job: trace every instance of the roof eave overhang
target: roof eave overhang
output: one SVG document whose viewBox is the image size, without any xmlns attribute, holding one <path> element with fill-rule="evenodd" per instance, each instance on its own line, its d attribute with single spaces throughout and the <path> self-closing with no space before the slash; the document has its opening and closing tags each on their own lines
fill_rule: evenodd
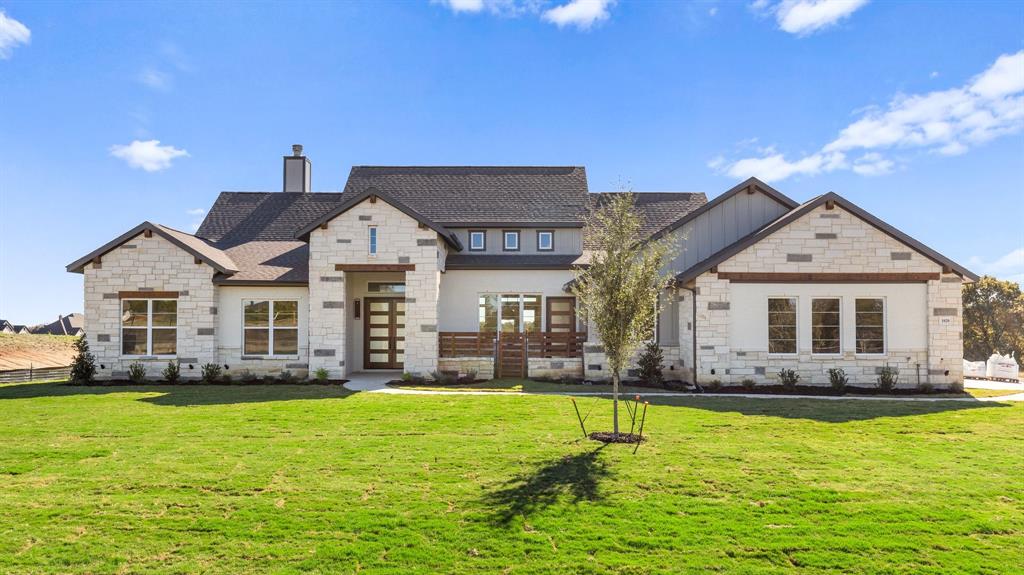
<svg viewBox="0 0 1024 575">
<path fill-rule="evenodd" d="M 147 221 L 145 221 L 137 226 L 79 259 L 67 265 L 65 270 L 71 273 L 84 273 L 84 267 L 92 261 L 106 254 L 147 230 L 159 235 L 173 244 L 182 249 L 213 268 L 223 274 L 230 275 L 238 272 L 239 270 L 224 266 L 182 242 L 172 235 L 166 232 L 159 226 Z"/>
</svg>

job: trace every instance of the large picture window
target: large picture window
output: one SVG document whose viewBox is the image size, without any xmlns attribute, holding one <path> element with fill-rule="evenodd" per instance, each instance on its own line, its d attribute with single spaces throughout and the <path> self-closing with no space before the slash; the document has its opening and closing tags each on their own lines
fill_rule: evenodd
<svg viewBox="0 0 1024 575">
<path fill-rule="evenodd" d="M 498 324 L 498 310 L 497 295 L 491 294 L 480 295 L 478 304 L 479 316 L 479 332 L 496 332 Z"/>
<path fill-rule="evenodd" d="M 795 354 L 797 350 L 797 298 L 768 298 L 768 350 L 770 354 Z"/>
<path fill-rule="evenodd" d="M 296 355 L 298 351 L 298 302 L 294 300 L 244 300 L 243 305 L 243 353 L 247 355 Z"/>
<path fill-rule="evenodd" d="M 841 310 L 841 300 L 837 298 L 814 298 L 812 302 L 811 324 L 812 354 L 839 354 L 841 350 Z"/>
<path fill-rule="evenodd" d="M 885 354 L 885 317 L 884 300 L 880 298 L 859 298 L 855 300 L 856 348 L 856 354 Z"/>
<path fill-rule="evenodd" d="M 507 333 L 534 332 L 541 331 L 543 316 L 543 300 L 541 295 L 533 294 L 481 294 L 478 300 L 479 332 L 499 331 Z"/>
<path fill-rule="evenodd" d="M 177 300 L 141 299 L 127 299 L 121 301 L 122 311 L 121 336 L 122 354 L 128 356 L 172 356 L 176 354 L 177 327 Z"/>
</svg>

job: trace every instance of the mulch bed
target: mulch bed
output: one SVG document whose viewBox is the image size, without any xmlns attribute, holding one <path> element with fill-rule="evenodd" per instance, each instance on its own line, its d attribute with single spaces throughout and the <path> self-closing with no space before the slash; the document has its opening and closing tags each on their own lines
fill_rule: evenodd
<svg viewBox="0 0 1024 575">
<path fill-rule="evenodd" d="M 902 388 L 892 391 L 884 391 L 876 387 L 868 387 L 848 386 L 842 391 L 830 387 L 798 385 L 791 389 L 787 389 L 780 385 L 757 385 L 752 388 L 731 385 L 720 387 L 716 389 L 709 386 L 702 387 L 703 393 L 731 394 L 797 395 L 828 396 L 860 395 L 883 396 L 924 396 L 940 394 L 947 395 L 951 393 L 943 388 L 927 391 L 923 391 L 916 388 Z"/>
<path fill-rule="evenodd" d="M 276 380 L 270 382 L 261 379 L 241 381 L 235 380 L 228 382 L 219 381 L 212 383 L 207 383 L 200 380 L 189 379 L 171 383 L 164 381 L 149 380 L 138 383 L 127 380 L 97 380 L 84 386 L 203 386 L 211 386 L 215 385 L 230 386 L 275 385 L 296 385 L 300 386 L 323 385 L 342 385 L 350 380 L 344 379 L 335 379 L 322 381 L 316 380 L 298 380 L 290 382 L 284 382 Z M 69 382 L 65 385 L 80 385 Z"/>
<path fill-rule="evenodd" d="M 625 433 L 620 433 L 617 435 L 612 432 L 593 432 L 588 435 L 589 439 L 606 443 L 621 443 L 634 444 L 642 441 L 646 441 L 647 439 L 637 434 Z"/>
</svg>

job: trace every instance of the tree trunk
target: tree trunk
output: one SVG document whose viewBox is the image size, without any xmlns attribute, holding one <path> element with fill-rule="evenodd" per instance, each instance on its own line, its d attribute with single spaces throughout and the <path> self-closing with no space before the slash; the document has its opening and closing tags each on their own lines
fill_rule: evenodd
<svg viewBox="0 0 1024 575">
<path fill-rule="evenodd" d="M 618 412 L 619 390 L 619 382 L 620 378 L 617 370 L 613 370 L 612 378 L 613 390 L 613 434 L 616 438 L 619 434 L 619 421 Z"/>
</svg>

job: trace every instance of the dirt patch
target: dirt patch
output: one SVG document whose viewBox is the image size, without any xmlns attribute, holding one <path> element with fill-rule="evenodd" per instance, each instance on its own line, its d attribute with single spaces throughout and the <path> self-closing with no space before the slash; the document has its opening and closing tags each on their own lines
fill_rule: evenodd
<svg viewBox="0 0 1024 575">
<path fill-rule="evenodd" d="M 70 365 L 75 354 L 74 343 L 78 337 L 29 334 L 0 334 L 0 371 L 35 368 L 61 367 Z"/>
<path fill-rule="evenodd" d="M 646 441 L 646 439 L 637 434 L 625 433 L 616 434 L 612 432 L 593 432 L 588 436 L 591 440 L 598 441 L 605 443 L 623 443 L 634 444 L 642 441 Z"/>
</svg>

